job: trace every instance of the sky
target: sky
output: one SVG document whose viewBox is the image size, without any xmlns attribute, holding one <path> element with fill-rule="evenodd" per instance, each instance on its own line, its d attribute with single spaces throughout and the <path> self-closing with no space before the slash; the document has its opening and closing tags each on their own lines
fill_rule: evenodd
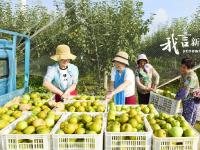
<svg viewBox="0 0 200 150">
<path fill-rule="evenodd" d="M 200 6 L 200 0 L 141 0 L 143 1 L 145 16 L 145 18 L 148 18 L 152 13 L 155 14 L 153 22 L 151 26 L 150 27 L 150 32 L 154 32 L 163 24 L 169 23 L 173 18 L 188 17 L 189 21 L 191 18 L 192 14 L 194 14 L 198 6 Z"/>
<path fill-rule="evenodd" d="M 188 17 L 190 20 L 191 15 L 195 12 L 198 6 L 200 6 L 200 0 L 140 0 L 142 1 L 144 6 L 143 7 L 145 14 L 144 18 L 146 18 L 150 17 L 151 14 L 156 14 L 154 17 L 154 19 L 152 24 L 150 27 L 150 33 L 152 33 L 156 31 L 162 24 L 166 24 L 168 21 L 168 23 L 174 18 L 184 17 Z M 23 1 L 27 1 L 28 6 L 29 5 L 33 5 L 39 2 L 43 4 L 41 5 L 47 6 L 50 11 L 54 10 L 54 6 L 53 5 L 55 0 L 20 0 Z M 21 1 L 19 0 L 12 0 L 12 3 L 15 3 Z M 62 0 L 56 0 L 58 2 Z M 109 1 L 111 0 L 103 0 L 105 1 Z M 99 0 L 95 0 L 93 1 L 97 1 Z M 3 0 L 5 1 L 7 0 Z"/>
</svg>

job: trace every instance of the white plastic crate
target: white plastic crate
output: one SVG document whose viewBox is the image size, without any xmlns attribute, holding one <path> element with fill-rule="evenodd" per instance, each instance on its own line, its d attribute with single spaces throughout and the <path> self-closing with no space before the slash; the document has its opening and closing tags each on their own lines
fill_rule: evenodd
<svg viewBox="0 0 200 150">
<path fill-rule="evenodd" d="M 75 114 L 73 113 L 65 113 L 54 127 L 52 130 L 51 135 L 52 133 L 53 150 L 103 150 L 103 139 L 104 121 L 104 114 L 102 113 L 77 113 L 79 112 L 75 113 L 79 115 L 83 114 L 87 114 L 93 116 L 95 116 L 99 114 L 102 114 L 103 118 L 102 130 L 100 134 L 55 134 L 58 129 L 60 129 L 60 124 L 64 121 L 72 114 Z M 78 140 L 75 142 L 72 140 L 74 139 Z"/>
<path fill-rule="evenodd" d="M 23 115 L 27 114 L 24 112 L 22 112 L 22 116 L 20 117 L 15 120 L 7 126 L 1 130 L 0 131 L 0 150 L 4 149 L 3 148 L 3 139 L 2 135 L 9 126 L 12 126 L 12 124 L 16 124 L 14 123 L 19 121 L 21 117 L 23 117 Z"/>
<path fill-rule="evenodd" d="M 79 103 L 84 102 L 95 102 L 96 100 L 95 101 L 83 100 L 76 100 L 78 101 L 74 100 L 67 100 L 63 103 L 65 104 L 69 104 L 77 102 L 81 102 Z M 104 112 L 108 111 L 107 110 L 107 102 L 105 101 L 98 100 L 97 102 L 104 105 L 105 107 L 105 111 Z"/>
<path fill-rule="evenodd" d="M 152 136 L 153 132 L 150 126 L 150 125 L 145 117 L 144 118 L 144 123 L 146 130 L 146 132 L 107 132 L 105 127 L 105 150 L 151 150 L 151 148 Z M 130 140 L 131 139 L 126 139 L 126 137 L 134 137 L 134 139 Z"/>
<path fill-rule="evenodd" d="M 200 121 L 200 106 L 199 104 L 197 111 L 197 121 Z"/>
<path fill-rule="evenodd" d="M 66 105 L 67 103 L 79 101 L 78 102 L 92 102 L 92 101 L 99 101 L 101 102 L 104 103 L 104 102 L 107 102 L 105 99 L 100 99 L 100 100 L 82 100 L 82 99 L 79 99 L 79 100 L 74 100 L 73 98 L 78 96 L 70 96 L 69 99 L 64 99 L 64 102 Z M 55 95 L 52 96 L 49 100 L 52 100 L 55 101 Z M 96 96 L 94 96 L 95 98 Z M 102 95 L 101 97 L 103 97 Z M 78 95 L 79 96 L 79 95 Z"/>
<path fill-rule="evenodd" d="M 8 126 L 3 132 L 2 136 L 3 148 L 6 150 L 42 150 L 50 150 L 50 134 L 8 134 L 14 129 L 15 129 L 16 124 L 20 121 L 25 120 L 30 116 L 33 114 L 30 112 L 28 112 L 20 118 L 14 123 Z M 27 141 L 25 142 L 21 142 L 20 140 Z"/>
<path fill-rule="evenodd" d="M 158 110 L 156 111 L 162 112 L 173 115 L 174 114 L 178 113 L 179 111 L 180 106 L 181 102 L 181 100 L 176 100 L 163 96 L 153 92 L 150 93 L 150 98 L 149 103 L 154 104 L 154 107 Z"/>
<path fill-rule="evenodd" d="M 200 147 L 200 137 L 199 135 L 198 147 L 199 149 Z"/>
<path fill-rule="evenodd" d="M 104 103 L 108 102 L 105 100 L 76 100 L 68 99 L 70 100 L 65 100 L 64 102 L 65 104 L 77 102 L 95 102 L 96 101 L 104 104 Z"/>
<path fill-rule="evenodd" d="M 129 107 L 134 108 L 140 105 L 135 104 L 137 105 L 116 105 L 114 106 L 118 106 Z M 109 103 L 107 106 L 107 111 L 108 113 L 110 108 L 109 107 Z M 156 107 L 154 111 L 156 115 L 157 113 L 158 115 L 158 110 L 157 112 Z M 150 114 L 146 114 L 141 111 L 140 111 L 142 115 L 148 115 Z M 116 111 L 119 112 L 123 112 L 121 109 L 120 111 Z"/>
<path fill-rule="evenodd" d="M 83 99 L 74 100 L 73 98 L 76 97 L 80 97 L 82 95 L 77 95 L 75 96 L 70 96 L 69 100 L 78 101 Z M 101 99 L 99 100 L 105 101 L 105 99 Z M 93 96 L 96 98 L 98 96 Z M 105 96 L 100 96 L 101 98 Z M 92 96 L 94 95 L 90 95 L 88 96 Z M 90 101 L 92 100 L 88 100 L 86 101 Z"/>
<path fill-rule="evenodd" d="M 199 134 L 196 130 L 191 127 L 194 131 L 195 135 L 194 137 L 164 137 L 160 138 L 153 135 L 153 150 L 199 150 L 200 148 L 198 144 L 199 140 Z"/>
<path fill-rule="evenodd" d="M 137 104 L 135 105 L 114 105 L 116 106 L 120 106 L 123 107 L 121 106 L 128 108 L 126 107 L 130 107 L 133 108 L 139 106 Z M 107 107 L 107 112 L 109 112 L 110 108 L 109 103 Z M 121 110 L 117 112 L 122 112 L 122 110 Z"/>
</svg>

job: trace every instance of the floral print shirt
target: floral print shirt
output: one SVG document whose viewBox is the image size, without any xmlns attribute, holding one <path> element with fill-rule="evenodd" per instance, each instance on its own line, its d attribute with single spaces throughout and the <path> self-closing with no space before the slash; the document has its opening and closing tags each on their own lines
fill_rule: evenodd
<svg viewBox="0 0 200 150">
<path fill-rule="evenodd" d="M 153 83 L 154 85 L 158 85 L 159 83 L 159 78 L 160 78 L 158 73 L 157 72 L 151 64 L 146 64 L 144 68 L 145 69 L 137 67 L 136 71 L 135 69 L 136 82 L 137 88 L 139 93 L 144 94 L 150 93 L 148 92 L 150 91 L 146 91 L 147 88 L 152 87 Z"/>
<path fill-rule="evenodd" d="M 199 81 L 197 76 L 195 72 L 193 71 L 190 72 L 186 75 L 181 75 L 180 84 L 180 89 L 182 88 L 186 90 L 185 98 L 191 95 L 194 90 L 198 88 L 199 88 Z"/>
</svg>

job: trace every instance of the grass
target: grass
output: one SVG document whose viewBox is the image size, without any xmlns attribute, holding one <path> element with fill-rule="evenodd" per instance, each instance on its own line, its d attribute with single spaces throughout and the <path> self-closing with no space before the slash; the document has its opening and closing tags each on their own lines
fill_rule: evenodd
<svg viewBox="0 0 200 150">
<path fill-rule="evenodd" d="M 99 83 L 94 79 L 96 78 L 89 76 L 85 76 L 87 77 L 81 77 L 79 80 L 78 86 L 77 87 L 78 93 L 82 94 L 91 95 L 105 95 L 105 91 L 106 92 L 103 87 L 103 82 Z M 29 86 L 31 91 L 46 92 L 48 91 L 43 87 L 42 88 L 43 78 L 44 77 L 32 75 L 31 74 L 29 82 Z M 17 89 L 19 89 L 23 87 L 24 83 L 24 77 L 22 76 L 17 76 Z"/>
</svg>

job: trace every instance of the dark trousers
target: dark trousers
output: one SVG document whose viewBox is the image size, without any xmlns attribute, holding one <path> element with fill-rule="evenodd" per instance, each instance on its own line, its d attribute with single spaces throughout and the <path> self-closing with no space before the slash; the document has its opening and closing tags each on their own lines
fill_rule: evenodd
<svg viewBox="0 0 200 150">
<path fill-rule="evenodd" d="M 192 98 L 188 99 L 183 101 L 183 114 L 182 114 L 186 120 L 187 121 L 192 125 L 194 125 L 196 123 L 197 115 L 197 110 L 199 105 L 195 103 L 194 99 Z"/>
<path fill-rule="evenodd" d="M 139 104 L 148 104 L 149 103 L 150 93 L 144 94 L 142 94 L 138 92 L 138 98 Z"/>
</svg>

